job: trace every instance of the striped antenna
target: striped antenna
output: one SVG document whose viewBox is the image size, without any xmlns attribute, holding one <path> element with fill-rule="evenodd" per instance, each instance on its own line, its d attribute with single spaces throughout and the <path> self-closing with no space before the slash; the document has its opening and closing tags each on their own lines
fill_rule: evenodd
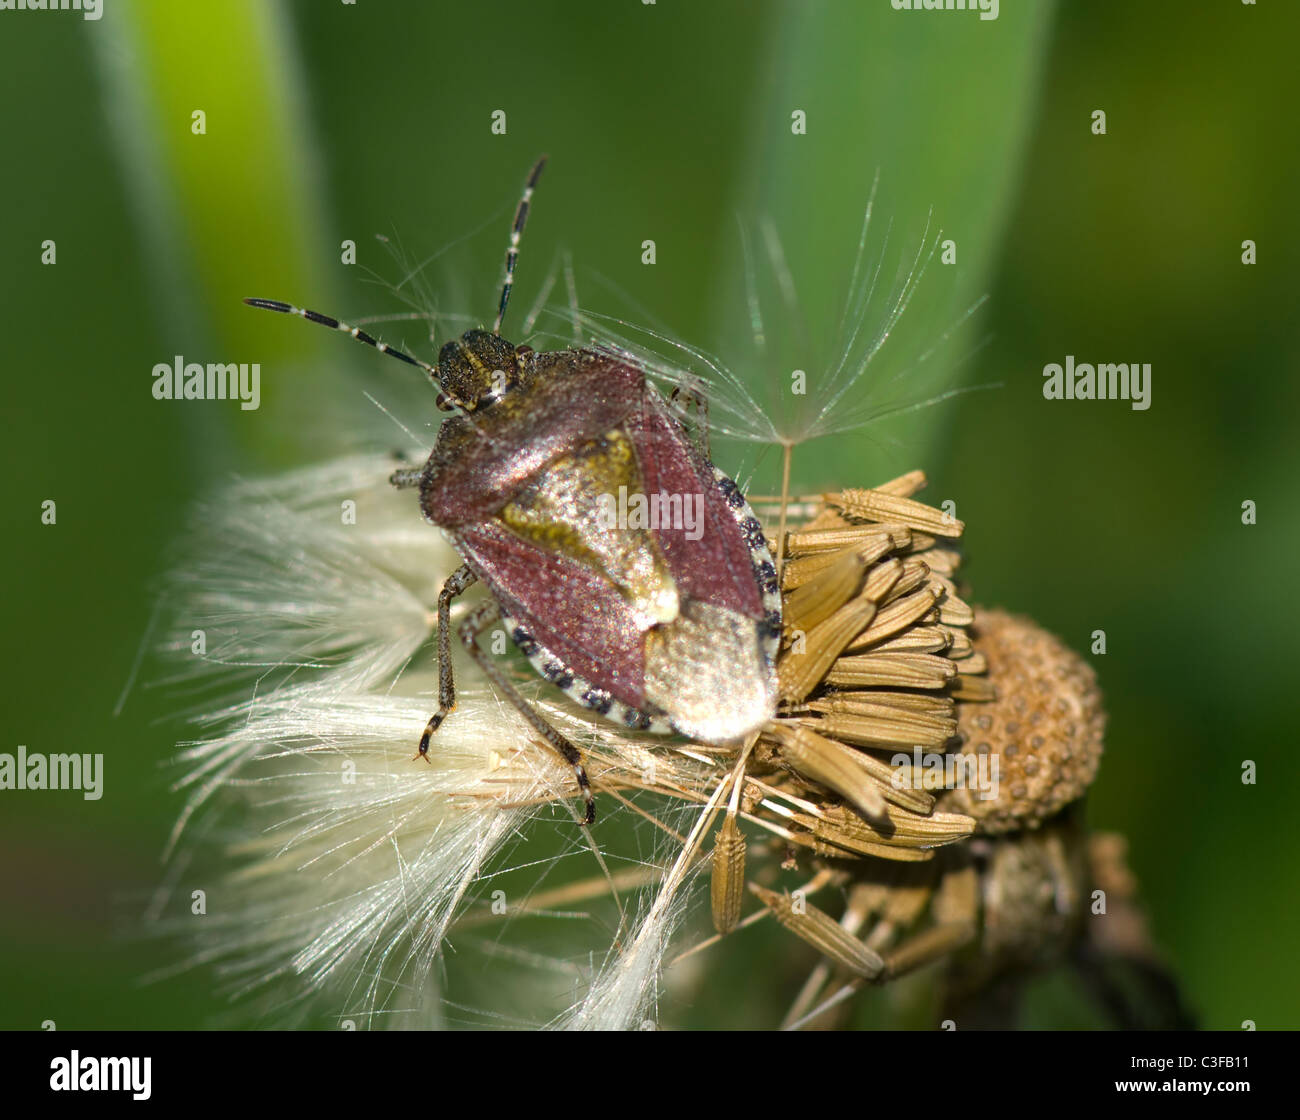
<svg viewBox="0 0 1300 1120">
<path fill-rule="evenodd" d="M 247 305 L 280 313 L 298 316 L 307 320 L 347 334 L 352 338 L 376 349 L 382 353 L 419 368 L 428 373 L 440 390 L 439 402 L 441 407 L 444 400 L 458 404 L 449 397 L 442 388 L 437 368 L 429 363 L 409 355 L 375 338 L 365 331 L 350 325 L 336 318 L 312 310 L 300 308 L 282 301 L 251 297 L 242 301 Z"/>
<path fill-rule="evenodd" d="M 547 161 L 548 156 L 542 155 L 532 169 L 526 182 L 524 191 L 518 204 L 512 226 L 506 257 L 505 275 L 497 313 L 492 333 L 499 336 L 501 327 L 512 290 L 520 240 L 527 218 L 533 192 Z"/>
<path fill-rule="evenodd" d="M 380 352 L 422 369 L 429 374 L 439 389 L 438 405 L 445 410 L 464 406 L 448 394 L 441 384 L 437 367 L 390 346 L 361 329 L 330 316 L 281 301 L 261 298 L 247 298 L 243 301 L 251 306 L 284 314 L 295 315 L 309 321 L 340 331 Z M 507 251 L 505 277 L 493 330 L 498 337 L 511 292 L 521 237 L 527 218 L 533 192 L 547 161 L 544 154 L 532 168 L 516 210 Z"/>
</svg>

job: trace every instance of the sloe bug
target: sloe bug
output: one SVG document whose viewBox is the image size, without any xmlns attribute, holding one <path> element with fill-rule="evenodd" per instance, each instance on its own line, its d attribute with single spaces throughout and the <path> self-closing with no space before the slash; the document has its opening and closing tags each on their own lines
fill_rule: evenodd
<svg viewBox="0 0 1300 1120">
<path fill-rule="evenodd" d="M 498 620 L 539 673 L 579 703 L 630 729 L 678 734 L 717 746 L 741 741 L 770 719 L 776 708 L 775 655 L 779 639 L 781 603 L 777 575 L 761 526 L 735 483 L 712 466 L 706 447 L 695 443 L 638 368 L 620 355 L 586 347 L 540 353 L 500 337 L 532 194 L 547 158 L 534 165 L 515 213 L 506 256 L 505 277 L 492 331 L 471 330 L 442 346 L 436 367 L 404 353 L 337 319 L 278 301 L 249 298 L 246 303 L 329 326 L 428 373 L 439 390 L 438 407 L 457 413 L 443 421 L 425 467 L 393 473 L 395 487 L 418 487 L 422 514 L 443 531 L 465 563 L 447 579 L 438 598 L 439 707 L 420 736 L 418 756 L 426 759 L 431 737 L 456 704 L 450 653 L 450 609 L 453 599 L 481 580 L 493 596 L 460 625 L 459 636 L 490 681 L 573 768 L 586 805 L 585 823 L 594 822 L 594 801 L 580 752 L 530 706 L 477 643 L 478 636 Z M 669 514 L 642 524 L 608 524 L 613 495 L 641 497 L 640 509 Z M 697 511 L 694 525 L 685 525 L 688 508 Z"/>
</svg>

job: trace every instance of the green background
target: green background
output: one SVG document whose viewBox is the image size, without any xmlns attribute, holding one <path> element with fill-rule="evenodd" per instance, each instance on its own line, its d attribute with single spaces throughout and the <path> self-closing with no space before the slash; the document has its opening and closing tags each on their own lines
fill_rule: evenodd
<svg viewBox="0 0 1300 1120">
<path fill-rule="evenodd" d="M 795 449 L 795 488 L 869 484 L 921 465 L 932 477 L 927 499 L 958 503 L 977 600 L 1026 612 L 1081 651 L 1104 628 L 1109 652 L 1094 658 L 1112 715 L 1106 757 L 1089 806 L 1093 824 L 1125 833 L 1156 937 L 1205 1026 L 1297 1026 L 1294 673 L 1298 226 L 1294 4 L 1002 1 L 1000 17 L 893 11 L 888 3 L 595 2 L 186 4 L 106 0 L 103 20 L 50 12 L 0 12 L 0 130 L 6 169 L 0 219 L 4 456 L 5 751 L 97 751 L 107 755 L 106 795 L 95 803 L 68 792 L 0 794 L 0 1027 L 199 1026 L 218 1007 L 204 975 L 140 985 L 168 951 L 133 934 L 161 871 L 159 851 L 178 806 L 158 765 L 183 733 L 145 668 L 114 716 L 153 609 L 154 583 L 191 498 L 224 479 L 393 442 L 399 434 L 361 394 L 372 393 L 428 439 L 437 414 L 418 378 L 328 334 L 242 308 L 243 295 L 279 296 L 345 316 L 404 313 L 403 269 L 371 237 L 382 232 L 415 261 L 456 242 L 425 274 L 414 304 L 491 321 L 506 227 L 524 172 L 540 151 L 551 155 L 524 244 L 512 321 L 517 324 L 564 250 L 572 252 L 581 304 L 729 355 L 760 398 L 781 403 L 790 369 L 809 370 L 811 397 L 835 347 L 863 209 L 877 173 L 877 234 L 891 221 L 891 254 L 940 229 L 958 245 L 957 265 L 931 264 L 914 305 L 853 391 L 888 404 L 967 384 L 1001 386 Z M 787 942 L 758 935 L 716 963 L 702 997 L 674 1014 L 689 1025 L 769 1023 L 799 974 L 769 968 Z M 774 313 L 771 360 L 746 364 L 741 230 L 754 242 L 767 219 L 780 234 L 803 312 Z M 150 370 L 178 353 L 193 361 L 260 361 L 263 407 L 154 401 Z M 1153 363 L 1152 407 L 1043 400 L 1041 368 L 1065 357 Z M 1079 991 L 1050 982 L 1028 1012 L 1030 1026 L 1093 1025 Z M 773 450 L 722 441 L 714 457 L 762 490 L 776 485 Z M 915 376 L 910 363 L 984 295 L 988 300 Z M 431 357 L 422 325 L 399 320 L 382 333 Z M 358 266 L 339 263 L 344 238 L 358 242 Z M 57 525 L 39 523 L 43 500 L 58 501 Z M 490 133 L 492 110 L 507 111 L 507 135 Z M 1258 525 L 1241 524 L 1243 500 L 1258 503 Z M 792 110 L 807 112 L 807 135 L 791 134 Z M 1258 784 L 1241 783 L 1242 760 L 1258 763 Z M 41 265 L 43 240 L 57 241 L 57 264 Z M 1108 134 L 1092 135 L 1093 110 L 1106 110 Z M 657 264 L 641 264 L 643 239 L 656 240 Z M 1246 238 L 1258 243 L 1258 264 L 1240 262 Z M 190 132 L 193 109 L 207 113 L 206 135 Z M 891 1021 L 880 1000 L 860 1021 Z"/>
</svg>

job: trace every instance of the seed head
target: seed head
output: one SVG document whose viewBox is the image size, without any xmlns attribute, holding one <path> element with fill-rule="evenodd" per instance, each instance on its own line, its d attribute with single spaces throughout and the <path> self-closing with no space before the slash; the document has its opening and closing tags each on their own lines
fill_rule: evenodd
<svg viewBox="0 0 1300 1120">
<path fill-rule="evenodd" d="M 980 703 L 957 703 L 958 729 L 963 754 L 995 754 L 999 760 L 1000 776 L 997 797 L 983 801 L 974 790 L 960 789 L 947 790 L 940 801 L 945 809 L 976 817 L 980 833 L 999 833 L 1039 825 L 1085 793 L 1096 774 L 1102 749 L 1105 716 L 1094 670 L 1061 642 L 1029 620 L 998 611 L 980 609 L 974 633 L 975 650 L 987 663 L 988 677 L 996 691 L 996 699 Z"/>
</svg>

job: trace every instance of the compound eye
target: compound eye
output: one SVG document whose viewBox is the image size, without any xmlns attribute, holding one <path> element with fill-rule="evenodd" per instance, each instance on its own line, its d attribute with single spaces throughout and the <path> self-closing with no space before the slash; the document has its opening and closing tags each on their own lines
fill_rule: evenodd
<svg viewBox="0 0 1300 1120">
<path fill-rule="evenodd" d="M 439 391 L 436 398 L 436 407 L 441 411 L 446 412 L 450 412 L 454 411 L 455 406 L 449 397 L 444 392 Z"/>
<path fill-rule="evenodd" d="M 536 351 L 531 346 L 525 345 L 520 345 L 515 348 L 516 356 L 521 359 L 525 358 L 531 355 Z"/>
</svg>

